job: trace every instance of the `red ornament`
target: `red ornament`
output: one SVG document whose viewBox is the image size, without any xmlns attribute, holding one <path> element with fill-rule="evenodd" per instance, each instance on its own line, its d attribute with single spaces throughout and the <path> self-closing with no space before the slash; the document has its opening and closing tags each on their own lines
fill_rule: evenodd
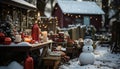
<svg viewBox="0 0 120 69">
<path fill-rule="evenodd" d="M 4 44 L 5 34 L 1 32 L 0 33 L 0 44 Z"/>
<path fill-rule="evenodd" d="M 34 44 L 35 42 L 35 40 L 31 40 L 31 42 L 29 43 Z"/>
<path fill-rule="evenodd" d="M 10 37 L 5 37 L 4 42 L 4 44 L 8 45 L 11 44 L 12 41 Z"/>
<path fill-rule="evenodd" d="M 24 69 L 34 69 L 34 62 L 32 57 L 28 56 L 25 61 Z"/>
<path fill-rule="evenodd" d="M 25 35 L 22 31 L 21 36 L 21 38 L 24 39 Z"/>
<path fill-rule="evenodd" d="M 37 41 L 41 40 L 39 38 L 39 33 L 40 33 L 38 24 L 36 23 L 35 23 L 32 28 L 32 32 L 31 35 L 32 33 L 32 38 L 33 40 Z"/>
</svg>

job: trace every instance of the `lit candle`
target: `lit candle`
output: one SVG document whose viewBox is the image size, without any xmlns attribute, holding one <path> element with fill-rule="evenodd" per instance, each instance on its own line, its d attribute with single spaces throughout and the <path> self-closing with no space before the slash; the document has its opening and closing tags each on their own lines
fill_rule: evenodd
<svg viewBox="0 0 120 69">
<path fill-rule="evenodd" d="M 13 42 L 18 42 L 16 43 L 21 42 L 22 38 L 21 40 L 21 35 L 15 35 L 15 41 Z"/>
<path fill-rule="evenodd" d="M 47 31 L 44 31 L 42 32 L 43 36 L 43 41 L 46 42 L 47 40 Z"/>
<path fill-rule="evenodd" d="M 24 40 L 25 42 L 29 42 L 30 43 L 32 41 L 31 38 L 25 37 Z"/>
</svg>

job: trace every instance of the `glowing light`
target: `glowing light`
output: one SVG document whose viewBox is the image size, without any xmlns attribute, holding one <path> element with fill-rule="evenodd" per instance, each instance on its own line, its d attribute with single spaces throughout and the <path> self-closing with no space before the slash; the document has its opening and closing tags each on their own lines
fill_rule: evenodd
<svg viewBox="0 0 120 69">
<path fill-rule="evenodd" d="M 40 12 L 38 12 L 38 18 L 40 16 Z"/>
<path fill-rule="evenodd" d="M 50 23 L 52 23 L 51 20 Z"/>
<path fill-rule="evenodd" d="M 46 26 L 43 28 L 47 28 L 47 24 Z"/>
<path fill-rule="evenodd" d="M 57 10 L 59 8 L 56 7 L 55 9 Z"/>
<path fill-rule="evenodd" d="M 109 7 L 112 8 L 112 6 Z"/>
<path fill-rule="evenodd" d="M 58 25 L 58 23 L 55 24 Z"/>
<path fill-rule="evenodd" d="M 92 19 L 92 17 L 89 18 Z"/>
<path fill-rule="evenodd" d="M 78 18 L 78 16 L 75 17 Z"/>
<path fill-rule="evenodd" d="M 57 20 L 57 17 L 54 18 Z"/>
<path fill-rule="evenodd" d="M 9 11 L 6 13 L 11 13 Z"/>
<path fill-rule="evenodd" d="M 66 15 L 66 13 L 63 14 Z"/>
<path fill-rule="evenodd" d="M 67 15 L 70 16 L 70 14 Z"/>
<path fill-rule="evenodd" d="M 96 17 L 96 22 L 98 20 Z"/>
<path fill-rule="evenodd" d="M 57 23 L 59 22 L 57 21 L 56 21 Z"/>
</svg>

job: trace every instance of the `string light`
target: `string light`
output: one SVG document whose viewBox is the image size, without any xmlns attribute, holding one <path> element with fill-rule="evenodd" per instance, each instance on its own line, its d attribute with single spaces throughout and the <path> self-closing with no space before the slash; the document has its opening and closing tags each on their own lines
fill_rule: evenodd
<svg viewBox="0 0 120 69">
<path fill-rule="evenodd" d="M 51 20 L 50 23 L 52 23 Z"/>
<path fill-rule="evenodd" d="M 112 8 L 112 6 L 109 7 Z"/>
<path fill-rule="evenodd" d="M 70 16 L 70 14 L 67 15 Z"/>
<path fill-rule="evenodd" d="M 66 15 L 66 13 L 63 14 Z"/>
<path fill-rule="evenodd" d="M 58 25 L 58 23 L 55 24 Z"/>
<path fill-rule="evenodd" d="M 11 12 L 8 11 L 7 13 L 9 14 Z"/>
<path fill-rule="evenodd" d="M 43 25 L 44 27 L 44 24 Z"/>
<path fill-rule="evenodd" d="M 47 28 L 47 24 L 46 26 L 43 28 Z"/>
<path fill-rule="evenodd" d="M 89 18 L 92 19 L 92 17 Z"/>
<path fill-rule="evenodd" d="M 78 18 L 78 16 L 75 17 Z"/>
<path fill-rule="evenodd" d="M 57 17 L 54 18 L 57 20 Z"/>
<path fill-rule="evenodd" d="M 55 9 L 57 10 L 59 8 L 56 7 Z"/>
<path fill-rule="evenodd" d="M 96 17 L 96 22 L 98 20 Z"/>
<path fill-rule="evenodd" d="M 56 21 L 57 23 L 59 22 L 57 21 Z"/>
<path fill-rule="evenodd" d="M 38 17 L 40 17 L 40 12 L 38 12 Z"/>
</svg>

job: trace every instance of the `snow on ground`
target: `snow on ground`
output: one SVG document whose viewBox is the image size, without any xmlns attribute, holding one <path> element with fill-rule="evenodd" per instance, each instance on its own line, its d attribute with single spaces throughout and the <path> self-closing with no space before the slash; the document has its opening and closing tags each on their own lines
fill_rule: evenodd
<svg viewBox="0 0 120 69">
<path fill-rule="evenodd" d="M 59 69 L 120 69 L 120 53 L 116 54 L 112 53 L 110 53 L 109 47 L 105 47 L 97 46 L 95 50 L 94 49 L 95 59 L 96 59 L 93 65 L 88 65 L 80 66 L 79 63 L 78 58 L 73 59 L 71 60 L 67 63 L 60 66 Z"/>
<path fill-rule="evenodd" d="M 120 69 L 120 53 L 118 54 L 110 53 L 110 51 L 108 47 L 105 47 L 97 46 L 95 50 L 94 49 L 95 59 L 96 59 L 93 65 L 89 65 L 81 66 L 79 64 L 78 58 L 73 59 L 71 60 L 67 63 L 60 66 L 59 69 Z M 0 69 L 23 69 L 23 66 L 22 66 L 16 62 L 14 62 L 16 61 L 12 62 L 7 66 L 0 66 Z"/>
</svg>

